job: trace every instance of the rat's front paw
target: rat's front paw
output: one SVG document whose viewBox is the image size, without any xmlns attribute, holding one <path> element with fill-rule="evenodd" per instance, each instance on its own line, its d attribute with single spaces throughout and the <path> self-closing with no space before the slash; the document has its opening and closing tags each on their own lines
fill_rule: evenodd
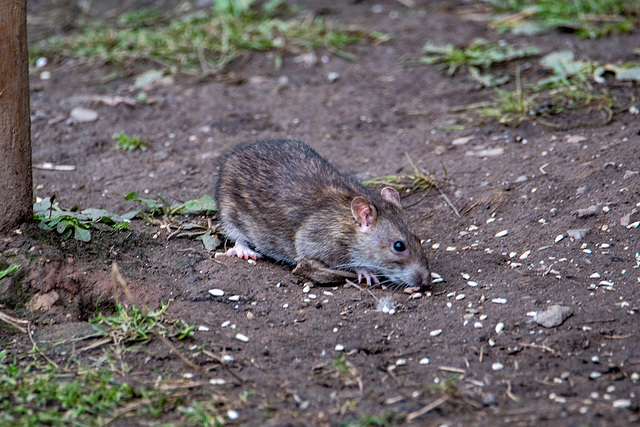
<svg viewBox="0 0 640 427">
<path fill-rule="evenodd" d="M 262 258 L 261 254 L 255 251 L 254 251 L 244 244 L 236 242 L 235 246 L 227 250 L 226 253 L 227 256 L 236 256 L 239 258 L 247 260 L 251 259 L 255 260 L 258 258 Z"/>
<path fill-rule="evenodd" d="M 374 274 L 370 271 L 364 268 L 358 268 L 357 267 L 356 272 L 358 275 L 358 283 L 361 283 L 363 277 L 364 279 L 365 277 L 367 285 L 370 286 L 372 281 L 376 284 L 379 284 L 380 282 L 376 275 Z"/>
</svg>

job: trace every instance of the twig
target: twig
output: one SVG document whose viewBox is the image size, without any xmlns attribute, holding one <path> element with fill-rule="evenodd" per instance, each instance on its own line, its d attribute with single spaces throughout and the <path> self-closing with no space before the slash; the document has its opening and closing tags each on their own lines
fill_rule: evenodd
<svg viewBox="0 0 640 427">
<path fill-rule="evenodd" d="M 555 355 L 555 351 L 549 347 L 545 345 L 531 344 L 522 343 L 521 345 L 524 347 L 539 348 L 543 350 L 548 351 L 554 355 Z"/>
<path fill-rule="evenodd" d="M 45 354 L 39 349 L 32 335 L 31 325 L 32 324 L 28 323 L 27 328 L 28 329 L 27 334 L 29 338 L 33 345 L 34 351 L 42 356 L 52 365 L 57 369 L 59 369 L 59 366 Z"/>
<path fill-rule="evenodd" d="M 219 358 L 209 351 L 207 350 L 202 350 L 203 354 L 207 355 L 209 357 L 218 362 L 223 369 L 224 369 L 232 376 L 238 381 L 242 383 L 246 382 L 239 376 L 225 365 Z"/>
<path fill-rule="evenodd" d="M 518 403 L 520 403 L 521 399 L 514 395 L 511 391 L 512 387 L 510 379 L 506 381 L 507 385 L 507 389 L 506 392 L 507 396 L 515 402 Z"/>
<path fill-rule="evenodd" d="M 459 212 L 452 203 L 446 194 L 434 183 L 434 187 L 439 191 L 441 195 L 447 203 L 453 210 L 458 217 L 462 217 L 461 216 Z"/>
<path fill-rule="evenodd" d="M 202 375 L 206 377 L 208 376 L 207 372 L 203 368 L 196 364 L 191 361 L 178 350 L 173 344 L 173 343 L 164 336 L 158 334 L 158 336 L 172 351 L 176 353 L 181 360 L 188 366 L 195 370 Z"/>
<path fill-rule="evenodd" d="M 20 326 L 20 324 L 27 325 L 27 328 L 30 323 L 28 320 L 24 320 L 13 317 L 1 311 L 0 312 L 0 319 L 14 327 L 24 333 L 27 333 L 27 329 L 23 328 L 25 327 Z"/>
<path fill-rule="evenodd" d="M 411 413 L 407 415 L 406 420 L 408 423 L 415 419 L 425 414 L 439 406 L 449 400 L 450 396 L 443 396 L 430 404 L 417 411 Z"/>
</svg>

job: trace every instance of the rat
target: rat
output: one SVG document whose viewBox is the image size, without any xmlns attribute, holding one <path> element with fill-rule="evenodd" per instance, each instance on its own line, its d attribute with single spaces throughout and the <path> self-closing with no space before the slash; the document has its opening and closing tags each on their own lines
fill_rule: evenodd
<svg viewBox="0 0 640 427">
<path fill-rule="evenodd" d="M 254 260 L 263 256 L 292 265 L 296 265 L 296 258 L 315 261 L 331 269 L 357 272 L 359 284 L 364 277 L 368 286 L 381 283 L 379 276 L 402 287 L 428 286 L 431 280 L 429 265 L 419 239 L 411 231 L 402 217 L 400 197 L 395 189 L 386 186 L 378 193 L 365 187 L 353 178 L 340 172 L 304 142 L 293 140 L 265 140 L 237 148 L 225 156 L 219 169 L 216 197 L 221 228 L 223 232 L 236 245 L 226 251 L 225 255 Z"/>
</svg>

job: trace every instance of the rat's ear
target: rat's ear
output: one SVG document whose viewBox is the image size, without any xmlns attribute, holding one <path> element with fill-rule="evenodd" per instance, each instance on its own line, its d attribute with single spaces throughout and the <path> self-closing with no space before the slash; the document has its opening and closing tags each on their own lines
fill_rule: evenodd
<svg viewBox="0 0 640 427">
<path fill-rule="evenodd" d="M 390 202 L 395 205 L 399 208 L 401 208 L 401 205 L 399 193 L 393 188 L 389 187 L 386 187 L 381 190 L 381 194 L 384 199 Z"/>
<path fill-rule="evenodd" d="M 370 227 L 376 216 L 375 208 L 367 202 L 364 197 L 359 196 L 353 199 L 351 203 L 351 208 L 352 214 L 355 220 L 359 223 L 362 230 L 365 231 Z"/>
</svg>

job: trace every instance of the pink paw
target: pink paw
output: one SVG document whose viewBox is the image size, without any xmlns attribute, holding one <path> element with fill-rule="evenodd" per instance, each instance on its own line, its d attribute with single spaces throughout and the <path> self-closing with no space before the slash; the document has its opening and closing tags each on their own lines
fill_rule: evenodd
<svg viewBox="0 0 640 427">
<path fill-rule="evenodd" d="M 226 253 L 227 256 L 236 256 L 239 258 L 247 260 L 251 259 L 255 260 L 258 258 L 262 258 L 261 254 L 251 249 L 247 246 L 241 243 L 236 242 L 235 246 L 227 250 Z"/>
<path fill-rule="evenodd" d="M 371 284 L 372 280 L 375 284 L 379 284 L 380 282 L 376 275 L 375 275 L 368 270 L 364 268 L 357 268 L 356 271 L 358 275 L 358 283 L 361 283 L 363 277 L 364 278 L 365 278 L 367 285 L 367 286 L 371 286 Z"/>
</svg>

